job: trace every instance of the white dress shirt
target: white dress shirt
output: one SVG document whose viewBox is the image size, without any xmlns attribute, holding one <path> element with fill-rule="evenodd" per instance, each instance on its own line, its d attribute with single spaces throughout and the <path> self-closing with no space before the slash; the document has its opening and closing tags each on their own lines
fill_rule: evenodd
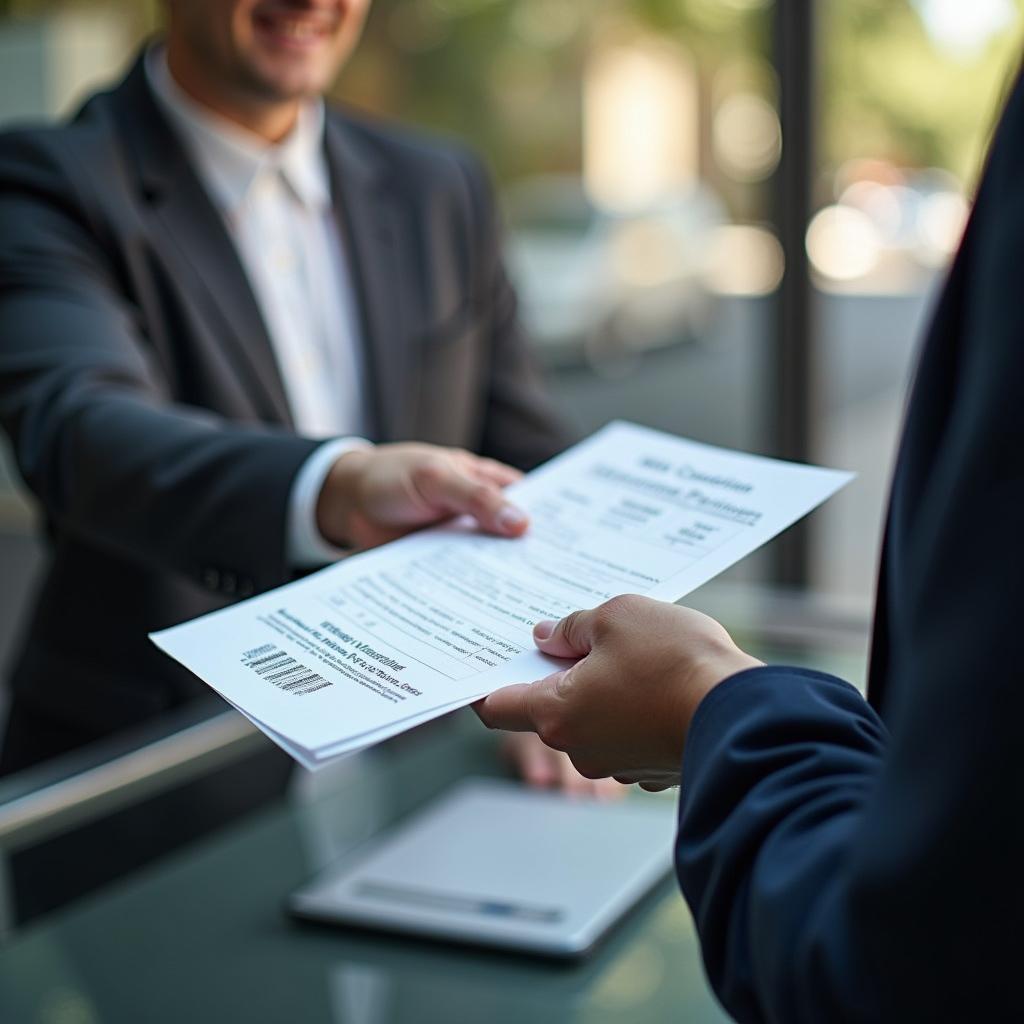
<svg viewBox="0 0 1024 1024">
<path fill-rule="evenodd" d="M 316 503 L 327 472 L 342 452 L 368 443 L 362 439 L 368 427 L 356 301 L 346 255 L 334 216 L 324 144 L 324 108 L 320 100 L 303 104 L 295 127 L 284 140 L 274 145 L 217 115 L 188 96 L 172 78 L 162 46 L 149 51 L 145 65 L 151 87 L 190 156 L 203 186 L 223 217 L 253 291 L 267 329 L 297 432 L 303 436 L 327 439 L 304 464 L 294 482 L 289 503 L 287 554 L 294 567 L 324 565 L 343 553 L 324 542 L 316 526 Z"/>
</svg>

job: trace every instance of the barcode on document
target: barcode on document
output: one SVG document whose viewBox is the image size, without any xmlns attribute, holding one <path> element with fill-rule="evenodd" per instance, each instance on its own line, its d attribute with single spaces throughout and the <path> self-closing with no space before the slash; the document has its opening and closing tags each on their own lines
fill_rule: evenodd
<svg viewBox="0 0 1024 1024">
<path fill-rule="evenodd" d="M 331 685 L 330 681 L 303 665 L 285 652 L 272 644 L 266 644 L 258 648 L 246 652 L 242 659 L 244 664 L 262 678 L 284 691 L 298 696 L 310 694 Z"/>
</svg>

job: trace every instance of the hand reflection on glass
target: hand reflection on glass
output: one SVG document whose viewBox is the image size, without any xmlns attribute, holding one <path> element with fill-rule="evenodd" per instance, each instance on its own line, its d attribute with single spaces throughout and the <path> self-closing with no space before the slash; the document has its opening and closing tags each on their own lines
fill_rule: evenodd
<svg viewBox="0 0 1024 1024">
<path fill-rule="evenodd" d="M 568 755 L 547 746 L 533 733 L 522 732 L 511 734 L 504 738 L 502 745 L 502 753 L 516 769 L 521 778 L 531 787 L 557 789 L 574 796 L 591 797 L 604 800 L 616 800 L 622 798 L 627 788 L 611 778 L 589 779 L 580 774 L 573 765 Z"/>
</svg>

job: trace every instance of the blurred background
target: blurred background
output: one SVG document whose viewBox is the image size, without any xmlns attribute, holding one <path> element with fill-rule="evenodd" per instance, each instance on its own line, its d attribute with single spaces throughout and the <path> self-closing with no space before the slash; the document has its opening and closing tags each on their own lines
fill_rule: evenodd
<svg viewBox="0 0 1024 1024">
<path fill-rule="evenodd" d="M 488 158 L 504 202 L 509 263 L 521 295 L 522 313 L 553 392 L 581 433 L 622 417 L 704 441 L 855 470 L 859 479 L 798 534 L 733 571 L 734 586 L 783 584 L 813 593 L 867 625 L 889 472 L 908 383 L 930 301 L 961 235 L 996 114 L 1018 60 L 1024 0 L 846 0 L 790 5 L 789 19 L 768 0 L 376 0 L 364 43 L 334 91 L 344 103 L 464 140 Z M 98 84 L 115 78 L 160 18 L 160 2 L 0 2 L 0 123 L 65 115 Z M 31 502 L 22 492 L 5 449 L 0 472 L 0 658 L 7 659 L 41 557 Z"/>
<path fill-rule="evenodd" d="M 1020 61 L 1024 0 L 374 0 L 365 40 L 333 92 L 340 102 L 467 142 L 489 161 L 505 213 L 507 257 L 536 354 L 559 405 L 581 434 L 621 417 L 715 444 L 855 470 L 858 479 L 809 520 L 689 599 L 725 622 L 745 648 L 767 660 L 814 665 L 863 685 L 876 568 L 889 476 L 909 383 L 930 307 L 961 236 L 1000 106 Z M 576 970 L 330 933 L 316 938 L 285 926 L 280 910 L 291 888 L 467 776 L 503 772 L 490 737 L 467 712 L 399 738 L 318 776 L 302 776 L 290 796 L 243 823 L 228 799 L 216 834 L 190 801 L 196 793 L 262 799 L 262 775 L 278 756 L 270 743 L 213 697 L 0 784 L 0 1018 L 57 1024 L 147 1020 L 521 1020 L 571 1022 L 722 1021 L 702 978 L 696 936 L 678 893 L 669 885 L 594 959 Z M 0 0 L 0 126 L 69 116 L 88 93 L 118 78 L 160 20 L 164 0 Z M 6 674 L 44 557 L 37 516 L 0 434 L 0 725 Z M 46 901 L 15 900 L 15 877 L 27 878 Z"/>
</svg>

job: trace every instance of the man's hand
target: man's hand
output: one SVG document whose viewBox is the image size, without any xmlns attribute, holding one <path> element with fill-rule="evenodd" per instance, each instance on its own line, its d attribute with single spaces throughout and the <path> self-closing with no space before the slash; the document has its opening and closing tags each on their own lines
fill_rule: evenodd
<svg viewBox="0 0 1024 1024">
<path fill-rule="evenodd" d="M 541 622 L 533 630 L 538 649 L 558 658 L 578 659 L 575 664 L 534 683 L 512 686 L 496 691 L 474 706 L 483 723 L 492 728 L 536 732 L 549 747 L 566 752 L 583 777 L 594 779 L 612 776 L 622 783 L 639 783 L 646 789 L 659 790 L 678 783 L 684 742 L 693 715 L 704 696 L 726 677 L 762 664 L 737 648 L 722 625 L 698 612 L 638 596 L 617 597 L 594 610 L 574 612 L 558 623 Z"/>
<path fill-rule="evenodd" d="M 472 515 L 484 531 L 513 538 L 524 533 L 528 525 L 527 515 L 506 500 L 501 489 L 522 477 L 518 471 L 493 460 L 478 457 L 466 451 L 416 443 L 401 443 L 351 451 L 340 457 L 327 475 L 317 503 L 317 526 L 325 540 L 335 545 L 364 549 L 378 546 L 423 526 L 462 514 Z"/>
<path fill-rule="evenodd" d="M 611 778 L 587 779 L 578 772 L 566 754 L 548 747 L 532 732 L 509 733 L 502 746 L 502 751 L 524 781 L 531 787 L 545 789 L 557 789 L 572 796 L 590 797 L 608 801 L 619 799 L 627 792 L 622 785 Z"/>
</svg>

